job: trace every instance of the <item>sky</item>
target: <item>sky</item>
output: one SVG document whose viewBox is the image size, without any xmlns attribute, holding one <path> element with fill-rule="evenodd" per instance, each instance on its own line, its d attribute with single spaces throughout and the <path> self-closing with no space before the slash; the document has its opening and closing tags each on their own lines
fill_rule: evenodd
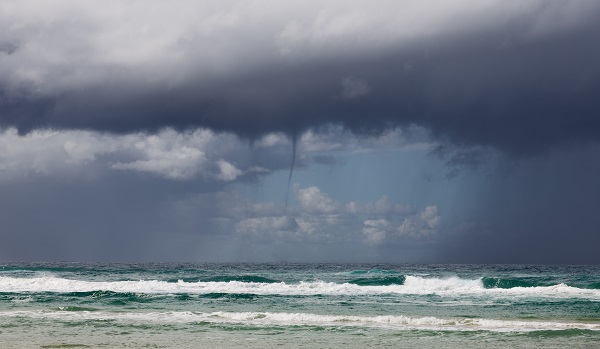
<svg viewBox="0 0 600 349">
<path fill-rule="evenodd" d="M 600 79 L 600 3 L 592 0 L 444 1 L 202 1 L 142 1 L 6 0 L 0 6 L 0 260 L 134 262 L 155 261 L 232 262 L 511 263 L 600 264 L 600 259 Z"/>
</svg>

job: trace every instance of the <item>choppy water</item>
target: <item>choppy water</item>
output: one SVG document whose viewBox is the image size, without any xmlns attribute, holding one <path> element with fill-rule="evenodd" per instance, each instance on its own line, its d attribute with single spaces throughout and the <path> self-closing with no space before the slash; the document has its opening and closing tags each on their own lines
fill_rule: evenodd
<svg viewBox="0 0 600 349">
<path fill-rule="evenodd" d="M 513 348 L 600 348 L 600 266 L 460 265 L 256 264 L 64 264 L 0 264 L 0 346 L 10 348 L 200 348 L 271 348 L 284 346 L 290 348 L 415 348 L 480 348 L 486 346 Z"/>
</svg>

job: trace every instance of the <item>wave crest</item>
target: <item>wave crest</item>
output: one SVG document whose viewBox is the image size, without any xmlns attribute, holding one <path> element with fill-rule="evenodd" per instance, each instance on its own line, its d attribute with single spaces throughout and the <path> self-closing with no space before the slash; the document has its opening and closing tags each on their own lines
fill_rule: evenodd
<svg viewBox="0 0 600 349">
<path fill-rule="evenodd" d="M 366 279 L 356 279 L 347 283 L 340 283 L 317 281 L 293 283 L 277 282 L 210 281 L 187 282 L 182 280 L 175 282 L 155 280 L 121 281 L 88 281 L 49 277 L 24 278 L 0 277 L 0 293 L 36 293 L 47 292 L 64 293 L 109 292 L 139 294 L 243 294 L 266 295 L 342 295 L 407 294 L 425 295 L 432 294 L 443 296 L 477 295 L 569 298 L 570 297 L 600 299 L 600 290 L 577 288 L 562 284 L 546 286 L 499 288 L 488 288 L 483 279 L 462 279 L 457 277 L 441 278 L 428 278 L 407 275 L 407 276 Z"/>
<path fill-rule="evenodd" d="M 445 319 L 434 317 L 411 317 L 400 315 L 370 316 L 344 315 L 330 315 L 303 313 L 241 312 L 213 312 L 209 313 L 184 311 L 180 312 L 104 312 L 95 310 L 75 309 L 66 309 L 57 311 L 13 311 L 0 313 L 0 318 L 24 317 L 65 321 L 116 321 L 140 323 L 176 323 L 217 324 L 228 323 L 261 326 L 286 326 L 377 327 L 398 330 L 477 331 L 508 332 L 555 331 L 585 330 L 590 331 L 600 331 L 600 323 L 540 321 L 454 318 Z"/>
</svg>

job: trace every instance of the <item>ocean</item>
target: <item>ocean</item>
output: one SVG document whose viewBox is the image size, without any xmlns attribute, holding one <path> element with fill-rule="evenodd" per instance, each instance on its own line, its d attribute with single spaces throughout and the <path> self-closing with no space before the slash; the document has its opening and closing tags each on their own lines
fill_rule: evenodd
<svg viewBox="0 0 600 349">
<path fill-rule="evenodd" d="M 600 348 L 600 266 L 473 265 L 309 264 L 93 264 L 71 263 L 0 263 L 0 348 L 445 348 Z"/>
</svg>

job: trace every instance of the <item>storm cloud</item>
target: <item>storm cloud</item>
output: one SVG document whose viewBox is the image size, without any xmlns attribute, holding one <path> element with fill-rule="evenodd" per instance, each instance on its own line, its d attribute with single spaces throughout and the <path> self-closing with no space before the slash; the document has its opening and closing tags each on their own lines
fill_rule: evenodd
<svg viewBox="0 0 600 349">
<path fill-rule="evenodd" d="M 26 133 L 38 128 L 81 129 L 123 133 L 143 131 L 155 132 L 166 127 L 182 130 L 201 127 L 254 139 L 274 131 L 294 135 L 334 123 L 357 133 L 375 134 L 389 128 L 417 125 L 428 129 L 436 139 L 460 146 L 490 146 L 510 154 L 534 154 L 560 144 L 597 141 L 600 136 L 600 99 L 600 44 L 600 5 L 593 1 L 535 1 L 470 3 L 457 0 L 434 5 L 413 1 L 380 1 L 368 7 L 360 2 L 308 2 L 275 5 L 265 2 L 178 3 L 178 7 L 155 2 L 135 1 L 127 5 L 117 2 L 99 4 L 94 2 L 4 2 L 0 7 L 1 27 L 0 50 L 0 124 Z"/>
<path fill-rule="evenodd" d="M 0 259 L 57 260 L 323 261 L 597 263 L 599 189 L 600 117 L 600 2 L 588 0 L 451 1 L 278 1 L 131 1 L 11 0 L 0 2 L 0 254 Z"/>
</svg>

